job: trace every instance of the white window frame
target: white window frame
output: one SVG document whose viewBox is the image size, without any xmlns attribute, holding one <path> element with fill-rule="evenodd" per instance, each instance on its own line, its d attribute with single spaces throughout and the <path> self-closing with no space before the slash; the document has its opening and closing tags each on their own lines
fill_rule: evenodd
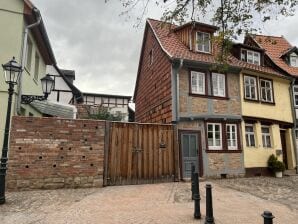
<svg viewBox="0 0 298 224">
<path fill-rule="evenodd" d="M 262 142 L 264 148 L 272 148 L 272 142 L 271 133 L 270 126 L 265 125 L 261 125 Z M 269 133 L 264 133 L 262 129 L 264 128 L 268 128 L 269 129 Z M 269 147 L 268 144 L 266 136 L 267 137 L 268 137 L 269 135 Z"/>
<path fill-rule="evenodd" d="M 212 92 L 213 96 L 226 97 L 226 78 L 225 74 L 217 73 L 212 73 Z M 215 81 L 216 78 L 217 86 L 214 85 Z M 221 77 L 223 81 L 223 82 L 220 81 Z"/>
<path fill-rule="evenodd" d="M 197 32 L 196 33 L 196 50 L 199 52 L 210 53 L 211 51 L 211 37 L 210 33 L 208 33 L 199 31 Z M 205 44 L 206 40 L 205 39 L 205 35 L 208 35 L 208 44 L 209 48 L 210 49 L 206 50 L 206 46 Z M 199 33 L 203 35 L 203 38 L 202 43 L 198 43 L 202 40 L 199 40 L 198 35 Z M 202 49 L 200 51 L 199 46 L 200 45 L 202 45 Z"/>
<path fill-rule="evenodd" d="M 236 150 L 238 149 L 238 145 L 237 130 L 237 124 L 226 124 L 226 130 L 227 138 L 227 142 L 228 150 Z M 235 138 L 233 140 L 233 133 L 235 134 Z M 235 141 L 235 145 L 232 145 L 233 141 Z M 233 128 L 231 127 L 234 127 L 235 132 L 232 131 Z M 229 131 L 228 132 L 228 127 L 231 130 Z M 228 145 L 231 144 L 230 146 Z"/>
<path fill-rule="evenodd" d="M 253 124 L 247 124 L 246 122 L 245 127 L 245 133 L 246 145 L 248 147 L 256 147 L 256 142 L 255 133 L 255 129 Z M 252 127 L 253 131 L 252 132 L 248 132 L 246 131 L 246 127 Z M 253 146 L 250 138 L 251 135 L 252 136 L 253 136 L 254 141 L 254 145 Z M 250 137 L 247 137 L 246 139 L 246 136 L 248 136 Z"/>
<path fill-rule="evenodd" d="M 294 53 L 293 52 L 290 56 L 290 66 L 294 67 L 298 67 L 298 55 Z M 295 65 L 293 62 L 292 64 L 292 59 L 295 59 Z"/>
<path fill-rule="evenodd" d="M 241 49 L 241 60 L 251 64 L 260 65 L 261 65 L 261 56 L 260 52 L 250 50 L 246 49 Z M 246 52 L 246 58 L 243 58 L 243 52 Z M 251 61 L 249 61 L 248 57 L 249 53 L 251 56 Z M 256 56 L 257 55 L 259 56 Z"/>
<path fill-rule="evenodd" d="M 273 82 L 272 80 L 268 80 L 260 78 L 259 80 L 260 92 L 260 98 L 262 102 L 268 102 L 272 103 L 274 102 L 273 99 Z M 267 91 L 270 90 L 270 94 L 271 100 L 268 100 L 267 97 Z M 263 88 L 265 91 L 265 95 L 266 93 L 265 97 L 266 99 L 263 98 L 263 90 L 262 92 Z M 262 87 L 261 82 L 265 82 L 265 87 Z M 270 85 L 270 87 L 268 87 L 270 88 L 266 87 L 266 83 L 269 83 Z"/>
<path fill-rule="evenodd" d="M 207 135 L 208 149 L 211 150 L 222 150 L 223 141 L 222 140 L 222 124 L 220 123 L 207 123 Z M 217 125 L 219 126 L 220 138 L 220 145 L 218 146 L 216 146 L 215 128 L 215 127 Z M 210 146 L 209 143 L 208 132 L 209 134 L 209 130 L 208 126 L 211 125 L 212 125 L 212 129 L 213 137 L 212 139 L 213 145 Z"/>
<path fill-rule="evenodd" d="M 37 81 L 39 77 L 40 67 L 40 59 L 41 59 L 39 54 L 36 52 L 35 54 L 35 58 L 34 73 L 34 80 L 35 80 Z"/>
<path fill-rule="evenodd" d="M 25 66 L 28 72 L 30 73 L 30 72 L 32 68 L 32 58 L 33 48 L 33 44 L 30 38 L 28 37 L 27 41 L 26 58 L 26 66 Z"/>
<path fill-rule="evenodd" d="M 205 73 L 196 71 L 191 71 L 191 83 L 190 81 L 191 89 L 191 93 L 196 94 L 200 94 L 205 95 L 206 93 L 205 85 L 206 81 L 204 80 L 206 80 Z M 194 86 L 193 83 L 193 76 L 196 76 L 196 83 Z M 202 83 L 201 84 L 201 88 L 200 85 L 200 79 Z M 195 86 L 196 90 L 194 88 Z"/>
<path fill-rule="evenodd" d="M 255 77 L 244 75 L 244 95 L 245 93 L 244 97 L 245 99 L 254 100 L 258 100 L 258 94 L 257 87 L 258 89 L 257 82 L 257 78 Z M 246 84 L 246 78 L 250 80 L 253 79 L 255 84 L 253 85 L 252 85 L 249 80 L 249 84 Z M 254 86 L 255 92 L 254 90 L 255 96 L 255 98 L 252 97 L 252 89 Z M 249 95 L 251 96 L 247 97 L 247 88 L 245 87 L 249 86 L 249 92 L 250 90 Z"/>
</svg>

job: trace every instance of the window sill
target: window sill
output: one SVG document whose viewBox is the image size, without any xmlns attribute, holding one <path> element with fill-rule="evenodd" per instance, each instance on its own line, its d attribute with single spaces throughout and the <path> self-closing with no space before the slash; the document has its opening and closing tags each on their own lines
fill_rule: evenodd
<svg viewBox="0 0 298 224">
<path fill-rule="evenodd" d="M 244 98 L 244 101 L 255 103 L 259 103 L 260 101 L 257 99 L 252 99 Z"/>
<path fill-rule="evenodd" d="M 266 104 L 274 106 L 275 104 L 275 102 L 272 102 L 260 101 L 262 104 Z"/>
<path fill-rule="evenodd" d="M 209 149 L 204 151 L 207 153 L 242 153 L 242 150 L 238 149 L 239 150 L 229 150 L 225 149 L 221 150 L 215 150 Z"/>
<path fill-rule="evenodd" d="M 34 77 L 33 80 L 34 81 L 37 86 L 38 84 L 38 82 Z"/>
<path fill-rule="evenodd" d="M 209 55 L 212 55 L 212 52 L 210 52 L 200 51 L 196 49 L 195 52 Z"/>
<path fill-rule="evenodd" d="M 189 93 L 189 96 L 197 97 L 208 98 L 213 99 L 224 100 L 228 100 L 231 98 L 227 97 L 215 96 L 211 95 L 197 94 L 193 93 Z"/>
</svg>

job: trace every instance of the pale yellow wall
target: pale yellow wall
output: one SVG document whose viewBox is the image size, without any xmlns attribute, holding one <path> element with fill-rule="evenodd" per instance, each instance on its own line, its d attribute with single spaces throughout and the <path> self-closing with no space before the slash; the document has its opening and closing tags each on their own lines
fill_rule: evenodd
<svg viewBox="0 0 298 224">
<path fill-rule="evenodd" d="M 258 75 L 260 77 L 266 78 L 273 79 L 273 84 L 275 104 L 276 105 L 266 104 L 258 102 L 244 101 L 243 76 L 244 74 L 253 75 L 257 75 L 252 73 L 244 72 L 241 75 L 240 83 L 241 87 L 242 113 L 243 116 L 247 116 L 263 118 L 272 119 L 286 122 L 293 123 L 292 108 L 291 100 L 289 92 L 290 81 L 285 79 L 279 78 L 272 75 L 271 76 L 267 75 Z"/>
<path fill-rule="evenodd" d="M 289 90 L 290 85 L 290 81 L 273 76 L 256 74 L 255 73 L 243 72 L 241 75 L 240 83 L 241 89 L 241 97 L 242 115 L 261 119 L 263 118 L 286 122 L 293 123 L 292 108 Z M 243 120 L 242 125 L 242 133 L 244 156 L 244 163 L 246 168 L 259 167 L 267 167 L 267 162 L 270 155 L 272 154 L 276 155 L 276 150 L 282 150 L 280 134 L 280 128 L 278 122 L 270 126 L 271 142 L 272 148 L 264 148 L 262 142 L 261 123 L 259 122 L 254 124 L 256 147 L 246 147 L 245 128 L 245 124 Z M 257 102 L 245 101 L 244 97 L 243 80 L 243 74 L 254 75 L 260 77 L 272 79 L 273 82 L 275 105 L 261 104 L 263 103 Z M 293 145 L 291 129 L 286 129 L 286 138 L 288 162 L 289 169 L 294 168 L 295 160 L 294 147 Z M 279 160 L 283 161 L 283 155 L 278 156 Z"/>
<path fill-rule="evenodd" d="M 295 150 L 294 148 L 292 132 L 292 129 L 288 129 L 287 128 L 286 133 L 287 155 L 288 159 L 287 157 L 288 167 L 290 169 L 294 169 L 296 166 L 296 159 L 294 150 Z"/>
<path fill-rule="evenodd" d="M 247 147 L 246 145 L 245 130 L 245 124 L 246 123 L 242 122 L 242 137 L 243 141 L 244 157 L 244 162 L 245 168 L 258 167 L 267 167 L 267 162 L 270 155 L 272 154 L 276 155 L 276 151 L 277 149 L 281 149 L 280 132 L 279 125 L 271 125 L 270 127 L 271 141 L 272 148 L 267 148 L 263 147 L 262 141 L 261 124 L 258 122 L 254 124 L 256 147 Z M 282 154 L 278 159 L 282 160 Z"/>
<path fill-rule="evenodd" d="M 21 64 L 21 53 L 23 41 L 23 34 L 25 27 L 25 23 L 23 17 L 23 13 L 24 5 L 23 0 L 0 0 L 0 26 L 1 30 L 0 41 L 0 64 L 3 64 L 11 60 L 14 55 L 17 62 Z M 31 94 L 38 95 L 42 94 L 40 80 L 35 81 L 33 80 L 34 74 L 34 68 L 35 52 L 38 51 L 36 44 L 34 40 L 30 34 L 33 45 L 32 58 L 32 70 L 31 75 L 26 71 L 24 71 L 24 76 L 23 94 Z M 0 147 L 2 148 L 5 123 L 6 118 L 7 104 L 8 92 L 7 94 L 8 85 L 5 83 L 3 71 L 1 65 L 0 72 Z M 29 105 L 25 105 L 22 107 L 26 108 L 25 114 L 28 115 L 29 111 L 35 115 L 33 116 L 41 116 L 41 114 Z M 39 80 L 44 74 L 45 76 L 46 66 L 41 56 L 40 57 L 40 71 L 40 75 Z M 14 99 L 12 109 L 15 115 L 15 111 L 16 101 Z M 17 93 L 17 86 L 15 86 L 15 90 Z"/>
</svg>

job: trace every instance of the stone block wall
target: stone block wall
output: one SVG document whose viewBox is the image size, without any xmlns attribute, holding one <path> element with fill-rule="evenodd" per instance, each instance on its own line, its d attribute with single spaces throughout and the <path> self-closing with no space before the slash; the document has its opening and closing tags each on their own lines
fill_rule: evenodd
<svg viewBox="0 0 298 224">
<path fill-rule="evenodd" d="M 7 175 L 7 189 L 12 190 L 47 189 L 84 187 L 101 187 L 103 183 L 104 151 L 105 131 L 105 122 L 93 120 L 77 120 L 53 118 L 19 117 L 13 117 L 12 124 Z"/>
</svg>

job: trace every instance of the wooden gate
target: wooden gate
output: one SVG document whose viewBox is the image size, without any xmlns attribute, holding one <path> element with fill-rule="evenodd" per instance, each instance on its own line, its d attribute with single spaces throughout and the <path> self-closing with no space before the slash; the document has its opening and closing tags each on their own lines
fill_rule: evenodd
<svg viewBox="0 0 298 224">
<path fill-rule="evenodd" d="M 175 146 L 175 130 L 173 125 L 145 124 L 112 122 L 108 124 L 106 136 L 109 138 L 108 145 L 106 143 L 105 160 L 105 170 L 104 179 L 105 185 L 115 185 L 138 184 L 151 183 L 167 181 L 174 181 L 176 176 L 178 153 L 174 152 L 178 149 Z"/>
</svg>

